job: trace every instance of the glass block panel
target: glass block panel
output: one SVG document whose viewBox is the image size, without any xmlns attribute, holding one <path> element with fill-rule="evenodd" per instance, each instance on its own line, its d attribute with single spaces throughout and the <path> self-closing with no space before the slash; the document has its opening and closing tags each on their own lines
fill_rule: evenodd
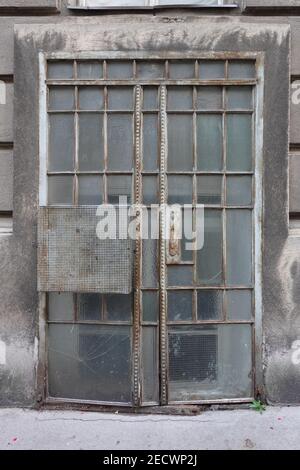
<svg viewBox="0 0 300 470">
<path fill-rule="evenodd" d="M 226 191 L 227 205 L 238 205 L 236 206 L 251 205 L 252 203 L 252 176 L 227 176 L 226 181 L 226 187 L 227 187 Z"/>
<path fill-rule="evenodd" d="M 158 143 L 158 136 L 159 132 L 158 125 L 158 114 L 145 114 L 143 117 L 143 171 L 154 171 L 158 170 L 158 156 L 159 152 Z"/>
<path fill-rule="evenodd" d="M 73 63 L 72 61 L 68 61 L 62 60 L 64 61 L 48 61 L 47 65 L 47 69 L 48 79 L 72 79 L 73 77 Z"/>
<path fill-rule="evenodd" d="M 154 110 L 158 109 L 158 89 L 155 87 L 144 87 L 143 90 L 143 109 L 146 110 Z"/>
<path fill-rule="evenodd" d="M 239 87 L 228 87 L 226 92 L 227 100 L 227 109 L 232 110 L 238 109 L 245 110 L 253 110 L 253 92 L 252 87 L 244 86 Z"/>
<path fill-rule="evenodd" d="M 252 211 L 248 210 L 235 209 L 226 211 L 226 225 L 227 255 L 226 278 L 227 285 L 234 285 L 238 286 L 243 285 L 251 285 L 252 279 Z"/>
<path fill-rule="evenodd" d="M 48 176 L 48 204 L 51 205 L 73 205 L 73 176 L 59 175 L 61 176 Z"/>
<path fill-rule="evenodd" d="M 175 265 L 171 265 L 167 267 L 167 271 L 168 285 L 170 287 L 184 286 L 187 287 L 193 284 L 193 266 Z"/>
<path fill-rule="evenodd" d="M 208 399 L 218 399 L 249 398 L 253 395 L 252 384 L 252 330 L 250 325 L 215 325 L 193 326 L 173 326 L 169 328 L 169 400 L 174 401 L 188 401 Z"/>
<path fill-rule="evenodd" d="M 142 296 L 142 301 L 143 321 L 146 322 L 157 322 L 158 320 L 159 306 L 159 296 L 158 292 L 148 291 L 143 291 Z"/>
<path fill-rule="evenodd" d="M 225 77 L 225 62 L 223 61 L 211 60 L 203 60 L 199 62 L 199 75 L 201 80 L 220 79 L 224 79 Z"/>
<path fill-rule="evenodd" d="M 191 79 L 195 78 L 195 61 L 186 61 L 182 60 L 176 61 L 173 60 L 169 61 L 169 78 L 172 79 Z"/>
<path fill-rule="evenodd" d="M 214 115 L 204 114 L 197 116 L 197 158 L 198 170 L 205 171 L 221 171 L 223 164 L 222 160 L 223 150 L 223 141 L 222 143 L 223 132 L 222 115 Z"/>
<path fill-rule="evenodd" d="M 221 175 L 214 175 L 216 176 L 208 175 L 197 176 L 197 202 L 201 204 L 213 205 L 217 205 L 221 204 L 222 200 L 222 181 L 223 179 Z"/>
<path fill-rule="evenodd" d="M 159 79 L 164 77 L 165 68 L 164 61 L 140 61 L 138 62 L 137 63 L 137 74 L 139 78 L 144 79 Z"/>
<path fill-rule="evenodd" d="M 131 328 L 126 326 L 82 325 L 54 325 L 49 325 L 48 342 L 49 350 L 48 361 L 49 395 L 53 397 L 68 398 L 82 400 L 92 400 L 114 402 L 124 402 L 129 403 L 131 399 Z"/>
<path fill-rule="evenodd" d="M 168 291 L 168 321 L 192 321 L 193 296 L 193 291 L 185 291 L 182 290 L 178 291 Z"/>
<path fill-rule="evenodd" d="M 88 87 L 79 87 L 78 91 L 79 93 L 79 109 L 84 110 L 90 110 L 92 111 L 103 110 L 104 106 L 104 96 L 102 87 L 95 87 L 90 86 Z"/>
<path fill-rule="evenodd" d="M 223 291 L 219 290 L 199 290 L 197 293 L 197 316 L 198 320 L 202 321 L 209 320 L 221 320 L 223 315 L 222 311 L 223 309 Z"/>
<path fill-rule="evenodd" d="M 99 294 L 94 294 L 86 293 L 84 294 L 78 294 L 78 319 L 82 321 L 100 321 L 102 316 L 102 296 Z"/>
<path fill-rule="evenodd" d="M 97 205 L 102 204 L 103 200 L 103 183 L 102 176 L 92 175 L 78 175 L 78 205 Z"/>
<path fill-rule="evenodd" d="M 53 115 L 49 115 L 49 146 L 48 171 L 73 171 L 74 166 L 75 144 L 75 129 L 74 116 L 71 114 L 57 114 Z"/>
<path fill-rule="evenodd" d="M 116 60 L 117 61 L 112 61 L 107 63 L 107 78 L 110 79 L 119 80 L 124 79 L 128 79 L 133 77 L 133 63 L 132 61 L 128 61 Z"/>
<path fill-rule="evenodd" d="M 125 171 L 131 171 L 133 167 L 133 117 L 129 114 L 115 114 L 111 115 L 108 115 L 108 170 Z"/>
<path fill-rule="evenodd" d="M 148 239 L 142 241 L 142 283 L 143 287 L 148 288 L 156 288 L 158 284 L 158 241 L 154 239 Z"/>
<path fill-rule="evenodd" d="M 143 395 L 143 403 L 152 402 L 159 403 L 159 367 L 158 338 L 158 334 L 157 327 L 145 326 L 142 329 L 142 363 L 143 385 L 142 389 Z"/>
<path fill-rule="evenodd" d="M 206 209 L 204 212 L 204 245 L 197 253 L 197 282 L 201 285 L 221 285 L 223 277 L 222 260 L 222 212 L 219 210 L 214 210 Z"/>
<path fill-rule="evenodd" d="M 167 94 L 167 110 L 189 110 L 193 109 L 193 88 L 184 86 L 173 86 L 175 87 L 169 86 Z"/>
<path fill-rule="evenodd" d="M 58 321 L 65 321 L 65 322 L 74 320 L 74 297 L 72 293 L 56 293 L 52 292 L 48 294 L 48 320 L 53 322 Z"/>
<path fill-rule="evenodd" d="M 103 76 L 103 67 L 102 62 L 90 61 L 78 61 L 77 64 L 77 75 L 79 79 L 91 80 L 94 79 L 101 79 Z"/>
<path fill-rule="evenodd" d="M 158 180 L 157 176 L 143 176 L 143 202 L 145 205 L 156 204 L 159 202 L 158 185 Z"/>
<path fill-rule="evenodd" d="M 106 298 L 106 303 L 107 317 L 108 321 L 131 321 L 132 315 L 133 302 L 133 298 L 131 294 L 128 295 L 114 294 L 112 295 L 108 295 L 104 298 Z"/>
<path fill-rule="evenodd" d="M 75 99 L 74 87 L 64 87 L 60 86 L 58 87 L 51 87 L 49 90 L 49 110 L 73 110 L 75 107 Z"/>
<path fill-rule="evenodd" d="M 240 60 L 240 61 L 236 60 L 238 61 L 230 61 L 228 65 L 228 78 L 231 79 L 252 79 L 256 77 L 255 61 L 244 61 Z"/>
<path fill-rule="evenodd" d="M 227 171 L 252 171 L 252 115 L 231 114 L 226 116 L 227 138 Z"/>
<path fill-rule="evenodd" d="M 108 110 L 133 110 L 133 88 L 124 86 L 126 87 L 112 87 L 108 89 Z"/>
<path fill-rule="evenodd" d="M 200 110 L 219 110 L 223 108 L 222 97 L 222 87 L 207 86 L 197 87 L 197 108 Z"/>
<path fill-rule="evenodd" d="M 79 167 L 80 171 L 102 171 L 104 166 L 104 150 L 103 127 L 103 116 L 98 114 L 90 113 L 92 114 L 87 113 L 83 114 L 80 114 L 78 118 L 79 122 L 79 151 L 78 149 Z"/>
<path fill-rule="evenodd" d="M 193 168 L 193 119 L 192 115 L 175 114 L 173 115 L 168 115 L 168 171 L 191 171 Z"/>
<path fill-rule="evenodd" d="M 226 292 L 227 312 L 227 319 L 232 320 L 239 320 L 244 321 L 251 320 L 252 316 L 252 292 L 247 290 L 234 290 Z"/>
<path fill-rule="evenodd" d="M 168 175 L 168 204 L 192 204 L 193 184 L 193 180 L 191 176 L 179 175 Z"/>
<path fill-rule="evenodd" d="M 132 188 L 132 177 L 129 175 L 111 175 L 107 177 L 108 203 L 113 204 L 119 204 L 119 196 L 127 196 L 127 202 L 129 203 L 131 202 Z"/>
</svg>

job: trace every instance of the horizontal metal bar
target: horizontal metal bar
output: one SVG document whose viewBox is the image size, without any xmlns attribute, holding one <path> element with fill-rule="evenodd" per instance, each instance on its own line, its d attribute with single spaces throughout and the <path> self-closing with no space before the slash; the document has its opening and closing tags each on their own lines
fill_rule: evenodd
<svg viewBox="0 0 300 470">
<path fill-rule="evenodd" d="M 163 61 L 175 59 L 187 59 L 187 54 L 174 51 L 164 51 L 161 53 L 157 53 L 157 51 L 146 50 L 142 51 L 125 51 L 108 50 L 104 51 L 79 51 L 75 53 L 73 52 L 62 52 L 58 51 L 45 53 L 43 58 L 50 60 L 57 60 L 61 59 L 74 60 L 108 60 L 106 61 L 122 59 L 133 60 L 145 60 L 149 61 L 154 60 L 161 60 Z M 220 52 L 213 51 L 207 52 L 199 52 L 189 51 L 188 56 L 188 60 L 238 60 L 255 60 L 263 57 L 263 53 L 246 51 L 240 52 L 228 52 L 224 51 Z"/>
<path fill-rule="evenodd" d="M 167 290 L 173 290 L 171 291 L 178 290 L 192 290 L 190 291 L 197 290 L 247 290 L 254 290 L 254 286 L 203 286 L 194 286 L 188 285 L 190 286 L 169 286 L 168 285 Z"/>
<path fill-rule="evenodd" d="M 121 86 L 133 87 L 138 85 L 141 86 L 159 86 L 161 85 L 170 86 L 184 85 L 197 86 L 254 86 L 258 83 L 256 79 L 208 79 L 204 80 L 200 78 L 190 79 L 171 79 L 162 78 L 158 79 L 137 79 L 115 80 L 103 79 L 91 80 L 69 79 L 46 79 L 47 86 Z"/>
<path fill-rule="evenodd" d="M 92 325 L 113 326 L 132 326 L 132 322 L 118 321 L 101 321 L 89 320 L 59 321 L 57 320 L 53 321 L 47 320 L 48 325 L 49 324 L 66 324 L 75 325 L 80 324 L 85 325 L 87 324 Z"/>
<path fill-rule="evenodd" d="M 58 403 L 65 404 L 72 404 L 85 405 L 83 404 L 92 405 L 96 405 L 120 407 L 132 407 L 132 403 L 130 402 L 115 402 L 91 400 L 78 399 L 62 398 L 56 398 L 48 396 L 45 400 L 45 403 L 52 404 Z"/>
<path fill-rule="evenodd" d="M 254 399 L 254 397 L 250 397 L 252 398 L 248 398 L 222 399 L 211 399 L 203 400 L 183 401 L 171 401 L 169 400 L 168 404 L 171 405 L 203 405 L 208 404 L 206 405 L 212 404 L 210 405 L 217 404 L 237 404 L 248 403 L 252 403 Z"/>
<path fill-rule="evenodd" d="M 225 320 L 209 320 L 201 321 L 199 320 L 191 322 L 183 321 L 169 321 L 168 320 L 167 325 L 171 327 L 174 326 L 193 326 L 198 325 L 203 326 L 208 325 L 212 326 L 213 325 L 228 325 L 226 324 L 235 325 L 244 325 L 242 324 L 249 325 L 253 325 L 255 321 L 254 319 L 252 320 L 247 321 L 239 320 L 229 320 L 231 321 Z"/>
</svg>

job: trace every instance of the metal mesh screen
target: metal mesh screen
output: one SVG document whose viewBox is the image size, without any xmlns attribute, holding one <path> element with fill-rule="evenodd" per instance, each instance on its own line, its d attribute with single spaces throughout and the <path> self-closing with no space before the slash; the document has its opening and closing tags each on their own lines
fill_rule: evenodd
<svg viewBox="0 0 300 470">
<path fill-rule="evenodd" d="M 133 262 L 133 241 L 128 238 L 124 239 L 112 239 L 100 240 L 96 234 L 96 228 L 99 221 L 96 215 L 96 207 L 90 207 L 58 208 L 54 207 L 40 208 L 39 217 L 38 242 L 38 290 L 48 292 L 88 292 L 129 294 L 132 290 Z M 119 225 L 118 230 L 122 229 Z"/>
</svg>

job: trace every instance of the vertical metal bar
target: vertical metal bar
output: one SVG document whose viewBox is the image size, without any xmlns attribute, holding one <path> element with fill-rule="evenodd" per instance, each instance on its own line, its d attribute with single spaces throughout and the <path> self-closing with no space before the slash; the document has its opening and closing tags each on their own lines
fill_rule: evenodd
<svg viewBox="0 0 300 470">
<path fill-rule="evenodd" d="M 160 213 L 160 354 L 161 362 L 160 367 L 161 389 L 161 405 L 166 405 L 168 401 L 167 385 L 168 377 L 167 329 L 167 317 L 166 294 L 166 242 L 165 238 L 166 230 L 166 215 L 164 210 L 166 202 L 166 175 L 167 145 L 167 131 L 166 94 L 166 86 L 161 86 L 160 105 L 160 117 L 161 139 L 160 162 L 160 204 L 161 208 Z"/>
</svg>

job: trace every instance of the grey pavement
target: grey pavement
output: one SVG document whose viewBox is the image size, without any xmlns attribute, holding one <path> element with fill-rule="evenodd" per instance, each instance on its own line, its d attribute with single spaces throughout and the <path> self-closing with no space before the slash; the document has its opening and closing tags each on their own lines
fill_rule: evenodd
<svg viewBox="0 0 300 470">
<path fill-rule="evenodd" d="M 266 411 L 262 414 L 252 410 L 206 411 L 196 416 L 145 415 L 120 414 L 72 411 L 42 411 L 15 409 L 0 409 L 0 449 L 41 449 L 130 450 L 141 450 L 226 449 L 300 449 L 300 407 L 268 407 Z"/>
</svg>

